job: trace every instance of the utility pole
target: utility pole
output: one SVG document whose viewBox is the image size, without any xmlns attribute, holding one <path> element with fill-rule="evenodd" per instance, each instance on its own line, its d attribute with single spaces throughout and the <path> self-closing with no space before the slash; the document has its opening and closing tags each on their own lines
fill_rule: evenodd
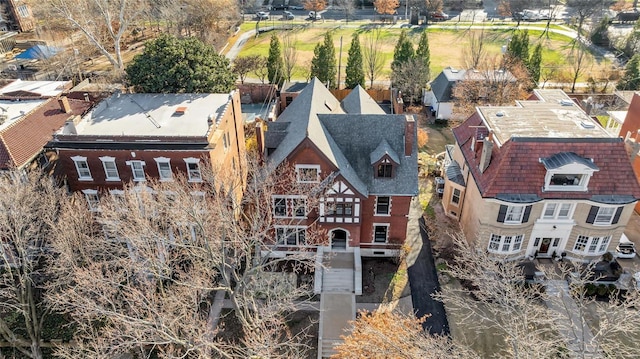
<svg viewBox="0 0 640 359">
<path fill-rule="evenodd" d="M 336 88 L 339 89 L 341 81 L 340 82 L 341 65 L 342 51 L 343 35 L 341 35 L 340 40 L 339 60 L 338 67 L 337 86 Z"/>
</svg>

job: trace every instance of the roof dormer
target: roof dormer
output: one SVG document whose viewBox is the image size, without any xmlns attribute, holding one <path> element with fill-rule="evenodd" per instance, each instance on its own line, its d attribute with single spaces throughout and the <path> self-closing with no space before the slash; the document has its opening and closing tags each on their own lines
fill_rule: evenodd
<svg viewBox="0 0 640 359">
<path fill-rule="evenodd" d="M 588 184 L 593 173 L 600 170 L 594 163 L 592 159 L 582 157 L 572 152 L 561 152 L 549 157 L 541 158 L 540 161 L 545 167 L 547 171 L 543 191 L 588 191 Z"/>
<path fill-rule="evenodd" d="M 396 168 L 400 163 L 399 157 L 386 140 L 383 140 L 374 151 L 370 155 L 370 160 L 373 167 L 374 177 L 381 178 L 394 178 Z"/>
</svg>

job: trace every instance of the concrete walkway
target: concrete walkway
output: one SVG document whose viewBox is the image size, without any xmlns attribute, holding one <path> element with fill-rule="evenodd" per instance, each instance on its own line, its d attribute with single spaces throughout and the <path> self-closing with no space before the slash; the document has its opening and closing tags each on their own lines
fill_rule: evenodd
<svg viewBox="0 0 640 359">
<path fill-rule="evenodd" d="M 557 317 L 557 322 L 561 324 L 559 330 L 560 334 L 565 338 L 567 344 L 567 348 L 574 353 L 576 357 L 587 358 L 600 358 L 604 356 L 599 351 L 592 332 L 581 313 L 577 305 L 569 293 L 569 287 L 567 281 L 563 280 L 547 280 L 545 283 L 545 293 L 549 295 L 545 298 L 545 304 Z"/>
<path fill-rule="evenodd" d="M 428 314 L 428 317 L 423 324 L 423 328 L 432 334 L 449 335 L 450 331 L 445 309 L 443 303 L 432 298 L 432 294 L 440 290 L 440 285 L 438 280 L 437 273 L 429 239 L 426 231 L 426 227 L 418 199 L 416 196 L 412 202 L 411 210 L 409 216 L 409 227 L 407 233 L 406 243 L 412 247 L 408 257 L 408 274 L 414 310 L 416 317 L 422 317 Z"/>
</svg>

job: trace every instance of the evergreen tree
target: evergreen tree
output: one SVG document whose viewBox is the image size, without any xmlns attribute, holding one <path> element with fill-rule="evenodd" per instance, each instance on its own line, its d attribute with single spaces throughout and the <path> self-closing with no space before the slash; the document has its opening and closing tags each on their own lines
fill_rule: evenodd
<svg viewBox="0 0 640 359">
<path fill-rule="evenodd" d="M 539 42 L 535 47 L 533 53 L 530 58 L 529 63 L 528 70 L 530 77 L 531 81 L 534 85 L 538 83 L 540 76 L 541 65 L 542 59 L 542 47 Z"/>
<path fill-rule="evenodd" d="M 317 44 L 314 50 L 314 56 L 311 63 L 311 78 L 316 77 L 323 83 L 328 84 L 328 88 L 336 88 L 337 86 L 336 82 L 337 70 L 335 51 L 331 34 L 328 31 L 325 35 L 324 42 L 321 44 Z"/>
<path fill-rule="evenodd" d="M 179 38 L 169 35 L 162 35 L 157 38 L 146 42 L 144 51 L 134 57 L 133 61 L 126 67 L 127 80 L 129 84 L 134 86 L 137 92 L 152 93 L 223 93 L 231 91 L 235 87 L 236 75 L 232 72 L 228 61 L 224 56 L 220 56 L 212 46 L 206 44 L 195 38 Z"/>
<path fill-rule="evenodd" d="M 267 64 L 267 76 L 269 83 L 281 85 L 284 80 L 283 72 L 284 68 L 282 56 L 282 52 L 280 42 L 278 38 L 274 32 L 271 37 L 268 57 Z"/>
<path fill-rule="evenodd" d="M 640 90 L 640 54 L 635 54 L 628 62 L 625 67 L 625 71 L 623 76 L 618 83 L 616 88 L 619 90 Z"/>
<path fill-rule="evenodd" d="M 430 51 L 426 28 L 422 33 L 419 41 L 415 56 L 418 61 L 422 62 L 423 68 L 427 71 L 426 75 L 421 75 L 424 79 L 426 76 L 427 82 L 430 77 Z"/>
<path fill-rule="evenodd" d="M 393 59 L 391 66 L 393 71 L 397 68 L 402 64 L 413 58 L 415 55 L 414 51 L 413 46 L 408 37 L 406 30 L 402 30 L 401 34 L 395 47 Z"/>
<path fill-rule="evenodd" d="M 348 56 L 346 68 L 346 75 L 345 82 L 346 88 L 352 89 L 359 85 L 364 87 L 365 77 L 363 67 L 363 61 L 359 39 L 357 32 L 352 37 L 351 46 L 348 52 Z"/>
<path fill-rule="evenodd" d="M 529 52 L 529 41 L 528 30 L 515 32 L 512 38 L 507 47 L 507 62 L 517 61 L 521 61 L 524 66 L 528 68 Z"/>
</svg>

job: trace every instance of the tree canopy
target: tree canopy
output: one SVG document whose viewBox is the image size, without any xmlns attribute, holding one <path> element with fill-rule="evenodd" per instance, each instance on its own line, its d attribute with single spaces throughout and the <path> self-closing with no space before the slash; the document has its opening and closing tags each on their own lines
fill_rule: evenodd
<svg viewBox="0 0 640 359">
<path fill-rule="evenodd" d="M 617 86 L 617 90 L 640 90 L 640 55 L 637 54 L 632 57 L 630 61 L 626 64 L 624 73 Z"/>
<path fill-rule="evenodd" d="M 337 85 L 336 80 L 337 72 L 335 50 L 332 37 L 330 32 L 325 33 L 324 42 L 321 44 L 317 44 L 314 50 L 314 56 L 311 62 L 311 70 L 310 77 L 316 77 L 323 83 L 328 84 L 328 88 L 336 88 Z"/>
<path fill-rule="evenodd" d="M 415 53 L 411 42 L 408 37 L 407 30 L 402 30 L 395 47 L 394 52 L 392 64 L 391 63 L 392 70 L 396 68 L 403 63 L 414 57 Z"/>
<path fill-rule="evenodd" d="M 268 57 L 267 64 L 268 81 L 272 84 L 281 84 L 284 80 L 284 68 L 281 45 L 279 39 L 274 32 L 271 37 Z"/>
<path fill-rule="evenodd" d="M 356 87 L 357 85 L 364 86 L 365 79 L 363 65 L 363 61 L 359 38 L 358 34 L 354 33 L 350 48 L 348 52 L 348 56 L 346 70 L 346 76 L 345 83 L 346 87 L 351 89 Z"/>
<path fill-rule="evenodd" d="M 127 79 L 137 92 L 156 93 L 225 93 L 231 91 L 235 86 L 236 75 L 232 72 L 227 59 L 217 53 L 213 47 L 205 44 L 198 39 L 189 37 L 179 38 L 169 35 L 163 35 L 146 43 L 143 53 L 136 55 L 133 60 L 126 68 Z"/>
</svg>

